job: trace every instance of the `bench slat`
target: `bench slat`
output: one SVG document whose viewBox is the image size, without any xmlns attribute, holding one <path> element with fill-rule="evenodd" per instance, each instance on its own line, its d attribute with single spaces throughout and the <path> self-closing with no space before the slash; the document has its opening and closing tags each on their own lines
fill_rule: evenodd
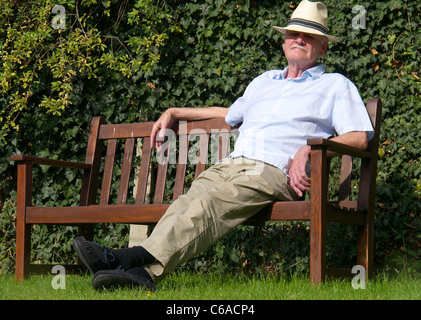
<svg viewBox="0 0 421 320">
<path fill-rule="evenodd" d="M 150 136 L 151 130 L 152 130 L 153 122 L 146 122 L 142 123 L 113 124 L 105 124 L 101 125 L 99 135 L 99 139 L 105 140 L 109 139 L 124 138 L 130 137 L 135 138 L 142 138 Z M 224 118 L 216 118 L 218 119 L 206 120 L 194 121 L 188 122 L 187 127 L 187 131 L 189 134 L 191 130 L 199 129 L 209 133 L 213 130 L 230 130 L 230 126 L 225 122 Z"/>
<path fill-rule="evenodd" d="M 150 134 L 153 124 L 152 122 L 146 122 L 144 123 L 139 123 L 117 124 L 105 124 L 101 125 L 99 135 L 99 139 L 105 140 L 110 139 L 127 138 L 129 137 L 134 138 L 138 138 L 150 136 Z"/>
<path fill-rule="evenodd" d="M 117 204 L 125 204 L 127 199 L 131 168 L 133 157 L 134 144 L 135 140 L 134 138 L 127 138 L 126 140 L 124 153 L 121 172 L 121 176 L 118 196 L 117 200 Z"/>
<path fill-rule="evenodd" d="M 92 223 L 139 223 L 150 224 L 157 223 L 169 206 L 168 204 L 154 205 L 156 204 L 138 205 L 133 205 L 123 204 L 121 205 L 96 205 L 73 207 L 31 207 L 27 208 L 27 223 L 34 224 L 62 224 L 66 225 Z"/>
<path fill-rule="evenodd" d="M 117 139 L 109 139 L 107 149 L 105 160 L 103 180 L 101 190 L 100 205 L 104 205 L 109 203 L 110 190 L 111 186 L 114 164 L 115 155 L 117 143 Z"/>
<path fill-rule="evenodd" d="M 184 188 L 186 171 L 188 155 L 188 136 L 185 134 L 179 136 L 180 147 L 176 173 L 175 180 L 174 190 L 173 195 L 173 201 L 175 201 L 178 197 L 184 193 Z"/>
<path fill-rule="evenodd" d="M 345 155 L 343 157 L 342 155 L 341 172 L 340 178 L 339 199 L 340 201 L 345 200 L 349 200 L 350 193 L 351 187 L 352 162 L 353 161 L 351 156 Z"/>
<path fill-rule="evenodd" d="M 218 156 L 218 161 L 223 159 L 227 157 L 228 155 L 230 139 L 230 135 L 228 131 L 226 132 L 221 132 L 219 137 Z"/>
<path fill-rule="evenodd" d="M 150 142 L 150 137 L 145 137 L 143 141 L 142 152 L 141 163 L 139 172 L 138 185 L 135 202 L 137 204 L 144 204 L 146 195 L 148 180 L 150 164 L 151 153 Z"/>
<path fill-rule="evenodd" d="M 201 134 L 200 136 L 199 145 L 199 150 L 197 154 L 197 160 L 195 174 L 195 179 L 206 169 L 206 165 L 208 161 L 208 153 L 209 139 L 209 135 L 205 134 Z"/>
<path fill-rule="evenodd" d="M 158 222 L 169 206 L 169 204 L 123 204 L 119 205 L 96 205 L 73 207 L 27 207 L 27 223 L 34 224 L 73 224 L 76 220 L 78 224 L 83 223 L 130 223 L 153 224 Z M 267 207 L 250 219 L 251 221 L 256 220 L 263 221 L 276 220 L 309 220 L 310 218 L 307 210 L 311 206 L 310 201 L 302 201 L 298 202 L 290 201 L 278 202 L 273 205 Z M 297 210 L 297 206 L 302 210 Z"/>
<path fill-rule="evenodd" d="M 165 186 L 168 168 L 169 161 L 167 161 L 162 159 L 159 161 L 156 179 L 154 198 L 153 203 L 156 204 L 162 204 L 165 190 Z M 171 141 L 168 141 L 168 148 L 165 152 L 170 152 L 171 148 Z M 167 156 L 169 157 L 168 153 Z"/>
</svg>

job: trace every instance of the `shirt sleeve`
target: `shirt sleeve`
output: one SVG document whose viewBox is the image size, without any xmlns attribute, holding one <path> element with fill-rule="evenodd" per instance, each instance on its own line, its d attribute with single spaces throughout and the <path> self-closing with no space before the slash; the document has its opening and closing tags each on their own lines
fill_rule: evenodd
<svg viewBox="0 0 421 320">
<path fill-rule="evenodd" d="M 247 87 L 243 95 L 239 98 L 231 105 L 225 118 L 226 123 L 233 127 L 243 122 L 243 118 L 246 111 L 248 107 L 247 103 L 252 93 L 253 89 L 253 83 L 256 81 L 252 81 Z"/>
<path fill-rule="evenodd" d="M 361 98 L 355 85 L 347 79 L 344 79 L 346 82 L 343 93 L 338 95 L 335 102 L 332 117 L 332 121 L 336 131 L 340 135 L 354 131 L 359 131 L 366 132 L 369 140 L 374 136 L 374 132 L 372 124 L 364 103 Z"/>
</svg>

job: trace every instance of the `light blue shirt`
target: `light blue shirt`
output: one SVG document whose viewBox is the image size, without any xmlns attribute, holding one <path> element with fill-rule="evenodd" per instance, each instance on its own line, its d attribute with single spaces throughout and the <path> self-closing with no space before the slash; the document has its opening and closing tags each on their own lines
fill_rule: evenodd
<svg viewBox="0 0 421 320">
<path fill-rule="evenodd" d="M 307 144 L 307 139 L 314 138 L 329 138 L 336 133 L 340 135 L 353 131 L 366 131 L 370 140 L 374 134 L 373 128 L 365 106 L 354 84 L 342 75 L 337 73 L 325 73 L 325 68 L 322 63 L 305 71 L 300 78 L 290 79 L 285 79 L 288 69 L 267 71 L 254 79 L 247 87 L 242 97 L 238 98 L 230 108 L 225 119 L 229 125 L 234 126 L 242 123 L 239 129 L 240 133 L 236 141 L 234 149 L 230 157 L 242 156 L 261 161 L 276 166 L 287 174 L 292 161 L 298 149 Z"/>
</svg>

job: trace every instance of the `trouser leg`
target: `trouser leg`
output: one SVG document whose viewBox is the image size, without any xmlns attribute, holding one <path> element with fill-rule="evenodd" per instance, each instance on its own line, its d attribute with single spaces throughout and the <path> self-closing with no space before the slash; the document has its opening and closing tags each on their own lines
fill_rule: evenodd
<svg viewBox="0 0 421 320">
<path fill-rule="evenodd" d="M 159 222 L 150 236 L 141 245 L 158 260 L 146 269 L 156 281 L 182 263 L 187 261 L 208 247 L 234 228 L 244 222 L 266 206 L 278 200 L 292 200 L 295 194 L 287 184 L 287 178 L 280 169 L 250 160 L 246 160 L 239 164 L 230 164 L 230 161 L 225 161 L 212 167 L 203 173 L 195 180 L 187 194 L 181 196 L 173 203 Z"/>
</svg>

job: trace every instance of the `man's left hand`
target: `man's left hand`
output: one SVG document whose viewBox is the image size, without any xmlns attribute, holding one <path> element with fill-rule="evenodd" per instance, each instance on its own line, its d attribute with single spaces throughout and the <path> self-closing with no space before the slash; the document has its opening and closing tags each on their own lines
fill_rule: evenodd
<svg viewBox="0 0 421 320">
<path fill-rule="evenodd" d="M 304 192 L 309 191 L 310 185 L 310 179 L 306 173 L 306 165 L 309 160 L 310 156 L 311 146 L 305 145 L 297 151 L 296 155 L 295 155 L 291 165 L 289 169 L 290 185 L 295 192 L 296 192 L 298 196 L 302 197 Z"/>
</svg>

